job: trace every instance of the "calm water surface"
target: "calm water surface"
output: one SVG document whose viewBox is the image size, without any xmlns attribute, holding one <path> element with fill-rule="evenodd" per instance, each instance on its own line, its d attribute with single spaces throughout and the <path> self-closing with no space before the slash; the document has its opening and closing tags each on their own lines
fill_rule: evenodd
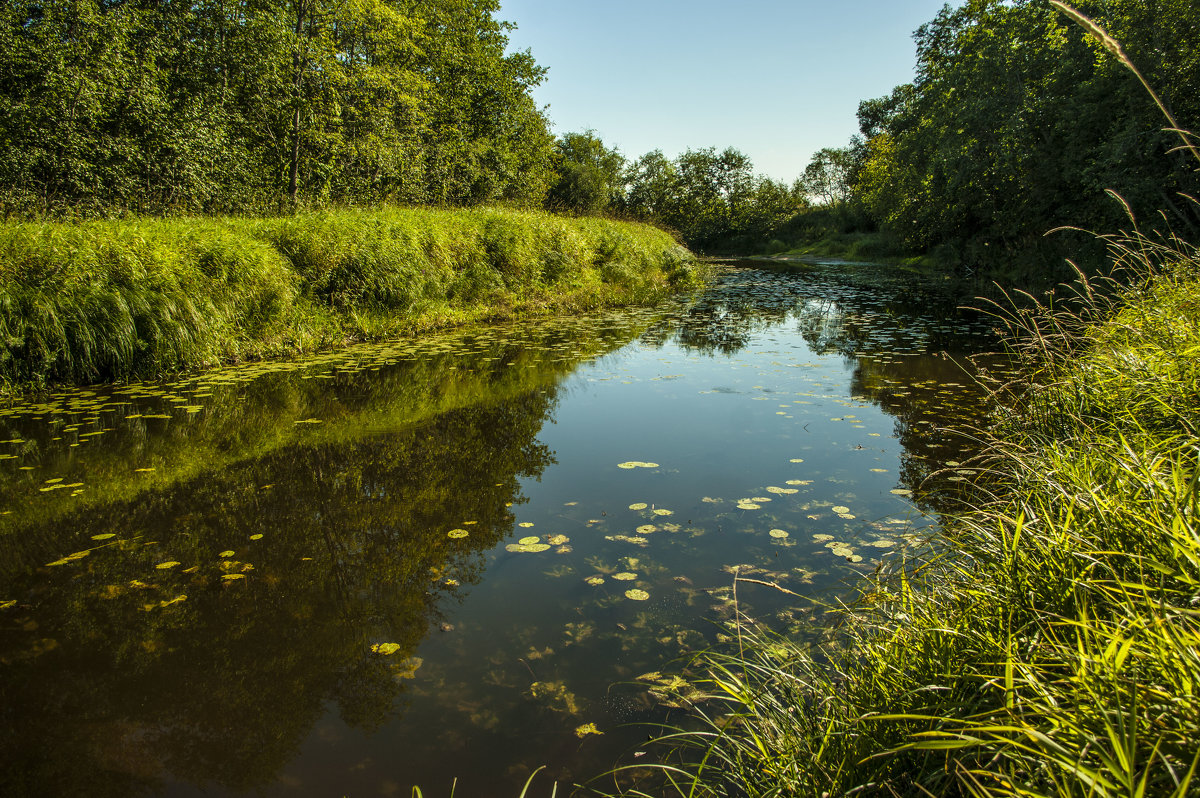
<svg viewBox="0 0 1200 798">
<path fill-rule="evenodd" d="M 144 384 L 56 394 L 0 413 L 0 795 L 11 796 L 334 796 L 449 795 L 514 797 L 534 767 L 549 766 L 534 787 L 582 780 L 616 764 L 643 761 L 644 727 L 670 711 L 658 690 L 682 656 L 727 639 L 733 572 L 820 598 L 831 596 L 921 535 L 959 484 L 974 477 L 962 439 L 944 428 L 973 420 L 983 402 L 961 363 L 991 343 L 985 320 L 957 312 L 931 286 L 881 270 L 833 265 L 782 273 L 730 268 L 706 294 L 674 307 L 527 323 L 364 348 L 301 362 L 249 366 L 168 384 Z M 821 629 L 812 605 L 754 584 L 740 584 L 740 610 L 785 633 L 811 636 Z"/>
</svg>

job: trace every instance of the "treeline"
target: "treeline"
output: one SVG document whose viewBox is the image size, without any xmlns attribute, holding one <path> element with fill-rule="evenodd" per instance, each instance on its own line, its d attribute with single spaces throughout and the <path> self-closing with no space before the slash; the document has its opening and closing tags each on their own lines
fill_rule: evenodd
<svg viewBox="0 0 1200 798">
<path fill-rule="evenodd" d="M 878 230 L 908 251 L 931 252 L 966 272 L 1002 269 L 1031 278 L 1064 263 L 1064 257 L 1103 253 L 1087 235 L 1044 236 L 1052 227 L 1076 226 L 1103 231 L 1129 226 L 1125 209 L 1105 193 L 1118 193 L 1141 223 L 1195 238 L 1200 231 L 1200 207 L 1192 200 L 1200 189 L 1200 178 L 1161 110 L 1126 65 L 1045 0 L 969 0 L 956 9 L 949 6 L 916 32 L 917 77 L 885 97 L 861 102 L 858 114 L 861 133 L 846 148 L 823 150 L 809 167 L 812 178 L 824 177 L 835 189 L 821 200 L 837 231 Z M 1182 126 L 1200 126 L 1200 5 L 1193 0 L 1082 0 L 1074 5 L 1108 30 Z"/>
<path fill-rule="evenodd" d="M 7 216 L 262 212 L 325 204 L 540 202 L 550 181 L 551 133 L 529 92 L 545 75 L 528 52 L 505 54 L 507 25 L 496 20 L 497 0 L 249 0 L 3 0 L 0 9 L 0 210 Z"/>
<path fill-rule="evenodd" d="M 675 230 L 690 247 L 711 253 L 748 253 L 771 239 L 809 203 L 804 185 L 798 180 L 790 185 L 755 173 L 750 157 L 733 148 L 688 150 L 671 161 L 658 149 L 629 162 L 617 149 L 607 146 L 593 131 L 565 134 L 554 145 L 553 181 L 544 204 L 552 211 L 583 214 L 609 214 L 646 221 Z"/>
</svg>

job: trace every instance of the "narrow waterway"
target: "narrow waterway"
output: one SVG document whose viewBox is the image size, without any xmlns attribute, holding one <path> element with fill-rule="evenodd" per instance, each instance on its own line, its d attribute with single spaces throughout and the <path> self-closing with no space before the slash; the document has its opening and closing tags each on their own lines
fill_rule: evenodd
<svg viewBox="0 0 1200 798">
<path fill-rule="evenodd" d="M 661 719 L 673 661 L 729 638 L 734 572 L 821 600 L 851 589 L 857 577 L 931 532 L 945 503 L 974 478 L 967 439 L 947 428 L 977 422 L 985 401 L 966 368 L 968 356 L 994 347 L 986 319 L 958 310 L 932 284 L 882 268 L 828 264 L 783 272 L 727 267 L 707 292 L 670 307 L 514 324 L 350 350 L 301 362 L 251 365 L 181 381 L 57 393 L 0 412 L 0 794 L 7 796 L 407 796 L 416 784 L 428 795 L 484 796 L 516 796 L 532 769 L 546 765 L 536 796 L 617 765 L 645 761 L 643 723 Z M 742 584 L 738 610 L 788 635 L 824 635 L 819 606 L 765 586 Z"/>
</svg>

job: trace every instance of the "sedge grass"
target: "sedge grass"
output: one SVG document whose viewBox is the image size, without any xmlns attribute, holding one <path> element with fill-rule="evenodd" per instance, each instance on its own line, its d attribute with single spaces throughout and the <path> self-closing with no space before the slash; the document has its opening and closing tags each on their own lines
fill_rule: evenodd
<svg viewBox="0 0 1200 798">
<path fill-rule="evenodd" d="M 371 210 L 347 210 L 263 219 L 184 219 L 0 225 L 0 385 L 78 384 L 146 378 L 228 362 L 313 351 L 347 343 L 517 315 L 572 311 L 610 305 L 647 304 L 698 281 L 697 262 L 667 234 L 650 226 L 605 220 L 560 218 L 548 214 L 494 209 L 443 210 L 386 208 Z"/>
<path fill-rule="evenodd" d="M 692 665 L 687 679 L 705 693 L 686 720 L 660 737 L 658 765 L 614 772 L 615 792 L 625 795 L 753 796 L 930 795 L 1009 796 L 1183 796 L 1200 794 L 1200 378 L 1200 260 L 1195 249 L 1175 239 L 1153 239 L 1135 232 L 1105 239 L 1118 271 L 1111 279 L 1081 279 L 1065 294 L 995 308 L 1024 367 L 1025 380 L 998 388 L 1001 409 L 985 436 L 999 481 L 981 505 L 946 520 L 938 539 L 881 569 L 833 612 L 840 633 L 833 643 L 805 646 L 752 627 L 739 628 L 738 651 L 703 653 Z"/>
</svg>

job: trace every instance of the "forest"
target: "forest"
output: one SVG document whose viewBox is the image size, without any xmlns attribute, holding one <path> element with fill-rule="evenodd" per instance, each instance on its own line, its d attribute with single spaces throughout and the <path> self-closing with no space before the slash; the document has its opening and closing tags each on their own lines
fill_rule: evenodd
<svg viewBox="0 0 1200 798">
<path fill-rule="evenodd" d="M 507 24 L 495 20 L 496 0 L 254 0 L 250 2 L 151 0 L 5 0 L 0 15 L 0 207 L 7 216 L 95 217 L 125 214 L 176 215 L 268 213 L 324 205 L 538 203 L 549 181 L 552 135 L 528 91 L 546 74 L 528 53 L 505 53 Z"/>
</svg>

